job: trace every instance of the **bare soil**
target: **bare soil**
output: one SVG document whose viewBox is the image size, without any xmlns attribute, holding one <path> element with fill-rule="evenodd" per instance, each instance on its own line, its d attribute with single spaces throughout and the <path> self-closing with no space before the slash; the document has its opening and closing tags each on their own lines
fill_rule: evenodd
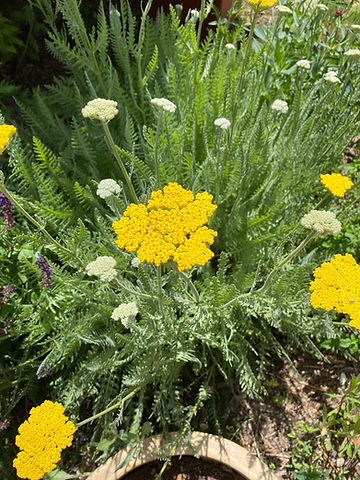
<svg viewBox="0 0 360 480">
<path fill-rule="evenodd" d="M 247 479 L 227 466 L 208 460 L 199 459 L 189 456 L 182 457 L 173 457 L 171 465 L 167 467 L 162 476 L 162 480 L 245 480 Z M 138 468 L 126 475 L 123 480 L 153 480 L 157 474 L 161 469 L 163 462 L 159 461 L 155 461 Z"/>
<path fill-rule="evenodd" d="M 326 404 L 329 409 L 335 408 L 336 404 L 327 394 L 332 393 L 339 394 L 346 389 L 350 380 L 359 373 L 358 362 L 354 361 L 341 359 L 337 356 L 329 356 L 329 363 L 304 357 L 293 361 L 299 375 L 286 363 L 270 371 L 266 382 L 273 385 L 268 388 L 269 395 L 260 400 L 250 400 L 241 394 L 233 396 L 229 424 L 240 424 L 240 428 L 232 440 L 238 443 L 263 460 L 268 465 L 272 464 L 275 468 L 274 473 L 281 479 L 288 480 L 293 478 L 287 466 L 294 443 L 288 435 L 299 423 L 303 422 L 313 426 L 321 422 L 323 405 Z M 346 384 L 341 384 L 340 376 L 347 379 Z"/>
</svg>

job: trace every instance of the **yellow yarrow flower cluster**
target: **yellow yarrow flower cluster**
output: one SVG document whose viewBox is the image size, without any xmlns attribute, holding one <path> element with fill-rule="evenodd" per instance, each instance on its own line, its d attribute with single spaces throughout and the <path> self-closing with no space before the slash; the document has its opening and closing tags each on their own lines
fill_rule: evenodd
<svg viewBox="0 0 360 480">
<path fill-rule="evenodd" d="M 130 204 L 125 211 L 123 216 L 119 221 L 115 221 L 112 225 L 117 235 L 116 244 L 130 252 L 137 252 L 139 261 L 153 263 L 158 266 L 171 260 L 177 263 L 179 271 L 183 271 L 195 265 L 204 265 L 215 254 L 206 246 L 212 244 L 217 232 L 204 226 L 217 207 L 212 202 L 213 196 L 206 192 L 198 193 L 195 197 L 190 190 L 186 190 L 175 182 L 170 183 L 161 190 L 153 191 L 147 204 Z"/>
<path fill-rule="evenodd" d="M 260 5 L 260 9 L 262 10 L 270 8 L 276 4 L 277 2 L 277 0 L 246 0 L 247 3 L 251 6 L 255 6 Z"/>
<path fill-rule="evenodd" d="M 4 125 L 0 125 L 0 154 L 8 147 L 11 137 L 15 134 L 16 130 L 17 130 L 15 126 L 3 124 Z"/>
<path fill-rule="evenodd" d="M 349 178 L 338 173 L 320 175 L 321 183 L 334 195 L 339 197 L 343 197 L 346 191 L 351 188 L 354 184 Z"/>
<path fill-rule="evenodd" d="M 351 254 L 342 255 L 338 254 L 328 262 L 324 263 L 314 271 L 314 280 L 310 285 L 311 294 L 310 301 L 314 308 L 322 308 L 326 310 L 330 310 L 334 309 L 339 313 L 348 314 L 351 320 L 350 325 L 360 330 L 360 266 Z"/>
<path fill-rule="evenodd" d="M 45 473 L 52 471 L 61 457 L 61 451 L 65 448 L 71 445 L 74 433 L 76 429 L 75 425 L 64 414 L 64 407 L 59 403 L 46 400 L 39 406 L 31 409 L 29 418 L 19 428 L 15 443 L 21 450 L 13 461 L 13 465 L 17 471 L 17 477 L 32 480 L 39 480 L 43 477 Z"/>
</svg>

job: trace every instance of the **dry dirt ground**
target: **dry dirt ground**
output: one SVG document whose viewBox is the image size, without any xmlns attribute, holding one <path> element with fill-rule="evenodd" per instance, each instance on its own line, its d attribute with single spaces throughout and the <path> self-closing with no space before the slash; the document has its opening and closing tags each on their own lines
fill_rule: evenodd
<svg viewBox="0 0 360 480">
<path fill-rule="evenodd" d="M 268 376 L 268 384 L 273 385 L 268 388 L 269 395 L 262 400 L 247 400 L 240 395 L 233 399 L 231 421 L 235 423 L 237 418 L 241 419 L 242 426 L 233 440 L 242 445 L 267 463 L 275 465 L 275 472 L 280 479 L 288 480 L 292 478 L 290 471 L 286 466 L 288 464 L 293 446 L 293 441 L 288 435 L 301 421 L 314 426 L 321 421 L 323 405 L 327 405 L 329 409 L 335 408 L 336 404 L 326 393 L 333 393 L 340 394 L 342 388 L 346 390 L 347 384 L 341 385 L 340 377 L 349 380 L 360 372 L 358 362 L 349 360 L 343 360 L 336 356 L 329 356 L 329 363 L 310 358 L 300 358 L 294 361 L 298 374 L 287 364 L 277 366 Z"/>
</svg>

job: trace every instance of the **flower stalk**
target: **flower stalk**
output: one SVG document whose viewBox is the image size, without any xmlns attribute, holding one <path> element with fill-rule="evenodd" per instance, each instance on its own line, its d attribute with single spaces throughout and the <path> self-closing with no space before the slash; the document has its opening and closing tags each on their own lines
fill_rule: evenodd
<svg viewBox="0 0 360 480">
<path fill-rule="evenodd" d="M 262 287 L 254 292 L 255 294 L 264 293 L 269 287 L 273 279 L 278 272 L 283 266 L 294 258 L 310 241 L 319 235 L 319 233 L 315 231 L 311 231 L 309 235 L 291 252 L 290 252 L 288 256 L 273 269 L 270 273 Z"/>
<path fill-rule="evenodd" d="M 63 246 L 52 237 L 47 230 L 30 215 L 14 198 L 7 189 L 4 184 L 5 177 L 2 171 L 0 169 L 0 191 L 10 200 L 17 210 L 19 210 L 22 215 L 30 221 L 38 230 L 42 232 L 45 237 L 53 244 L 58 248 L 69 255 L 74 255 L 71 251 Z"/>
<path fill-rule="evenodd" d="M 110 150 L 116 159 L 119 166 L 128 186 L 133 202 L 137 204 L 139 203 L 134 187 L 123 163 L 121 159 L 118 151 L 110 131 L 107 122 L 103 120 L 101 120 L 105 133 L 107 141 L 108 146 Z"/>
<path fill-rule="evenodd" d="M 77 429 L 78 428 L 102 416 L 119 407 L 132 397 L 140 390 L 146 385 L 142 384 L 137 387 L 131 392 L 123 398 L 120 401 L 104 410 L 76 424 Z"/>
</svg>

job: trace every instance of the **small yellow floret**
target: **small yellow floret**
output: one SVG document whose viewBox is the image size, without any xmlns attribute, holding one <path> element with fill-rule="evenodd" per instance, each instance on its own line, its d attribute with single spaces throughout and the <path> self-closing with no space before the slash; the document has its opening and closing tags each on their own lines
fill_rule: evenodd
<svg viewBox="0 0 360 480">
<path fill-rule="evenodd" d="M 213 196 L 206 192 L 199 193 L 194 196 L 192 192 L 173 182 L 164 187 L 163 191 L 159 190 L 152 192 L 147 205 L 141 204 L 132 204 L 125 210 L 124 215 L 120 220 L 113 222 L 113 227 L 117 236 L 116 243 L 119 247 L 131 252 L 137 252 L 139 261 L 153 263 L 158 266 L 171 260 L 176 262 L 180 271 L 190 268 L 195 265 L 203 265 L 214 255 L 207 246 L 212 244 L 217 233 L 204 226 L 217 207 L 212 202 Z"/>
<path fill-rule="evenodd" d="M 15 126 L 3 124 L 4 125 L 0 125 L 0 154 L 8 147 L 11 137 L 15 134 L 16 130 L 17 130 Z"/>
<path fill-rule="evenodd" d="M 39 406 L 31 409 L 29 418 L 19 427 L 15 442 L 21 450 L 13 461 L 13 465 L 17 471 L 17 477 L 32 480 L 39 480 L 47 473 L 53 470 L 61 457 L 61 451 L 71 445 L 74 433 L 76 429 L 75 425 L 64 414 L 64 407 L 59 403 L 46 400 Z"/>
<path fill-rule="evenodd" d="M 264 10 L 265 9 L 271 8 L 273 6 L 277 3 L 277 0 L 246 0 L 247 3 L 251 6 L 255 6 L 260 5 L 260 9 Z"/>
<path fill-rule="evenodd" d="M 350 189 L 354 184 L 349 178 L 338 173 L 320 175 L 321 183 L 334 195 L 339 197 L 343 197 L 346 191 Z"/>
<path fill-rule="evenodd" d="M 310 285 L 311 294 L 310 301 L 314 308 L 322 308 L 328 311 L 334 309 L 339 313 L 348 314 L 351 320 L 350 325 L 360 329 L 360 266 L 351 254 L 342 255 L 338 254 L 328 262 L 325 262 L 313 272 L 314 278 Z"/>
</svg>

